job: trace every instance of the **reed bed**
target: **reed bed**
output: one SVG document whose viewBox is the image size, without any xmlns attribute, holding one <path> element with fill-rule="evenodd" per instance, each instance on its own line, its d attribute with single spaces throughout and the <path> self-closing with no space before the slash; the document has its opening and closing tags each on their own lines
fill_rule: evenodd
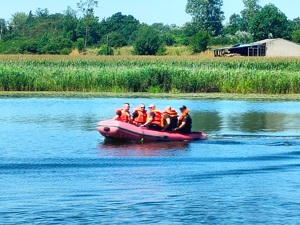
<svg viewBox="0 0 300 225">
<path fill-rule="evenodd" d="M 208 58 L 171 56 L 161 57 L 116 56 L 110 57 L 68 56 L 34 56 L 12 55 L 0 55 L 0 91 L 68 91 L 91 92 L 137 92 L 166 93 L 190 93 L 211 92 L 234 93 L 257 93 L 280 94 L 286 93 L 293 94 L 300 93 L 300 58 Z"/>
</svg>

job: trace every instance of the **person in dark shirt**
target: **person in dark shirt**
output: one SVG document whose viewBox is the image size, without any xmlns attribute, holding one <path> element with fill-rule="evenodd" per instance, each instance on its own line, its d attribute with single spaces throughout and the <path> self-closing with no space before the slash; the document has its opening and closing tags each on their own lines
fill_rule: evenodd
<svg viewBox="0 0 300 225">
<path fill-rule="evenodd" d="M 176 131 L 180 133 L 187 134 L 191 133 L 192 125 L 192 120 L 189 114 L 189 110 L 187 109 L 185 105 L 183 105 L 179 108 L 181 112 L 181 114 L 178 120 L 178 124 L 174 131 Z"/>
<path fill-rule="evenodd" d="M 176 111 L 169 106 L 167 106 L 162 114 L 162 127 L 163 127 L 162 131 L 171 131 L 175 128 L 177 127 L 178 119 L 178 115 Z"/>
</svg>

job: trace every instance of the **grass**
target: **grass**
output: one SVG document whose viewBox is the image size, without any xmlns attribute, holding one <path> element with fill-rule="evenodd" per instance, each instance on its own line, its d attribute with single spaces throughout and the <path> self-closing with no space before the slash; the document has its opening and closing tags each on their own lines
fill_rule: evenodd
<svg viewBox="0 0 300 225">
<path fill-rule="evenodd" d="M 20 55 L 0 55 L 0 91 L 25 91 L 30 92 L 35 91 L 42 92 L 46 91 L 55 92 L 85 92 L 146 93 L 165 93 L 169 94 L 192 93 L 213 93 L 262 94 L 300 94 L 300 58 L 294 58 L 212 58 L 205 56 L 159 56 L 84 56 L 75 54 L 70 56 L 42 56 Z"/>
</svg>

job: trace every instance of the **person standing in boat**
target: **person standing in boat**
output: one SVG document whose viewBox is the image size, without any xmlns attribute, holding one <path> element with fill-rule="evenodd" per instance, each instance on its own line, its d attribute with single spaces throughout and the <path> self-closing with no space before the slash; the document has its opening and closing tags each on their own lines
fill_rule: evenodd
<svg viewBox="0 0 300 225">
<path fill-rule="evenodd" d="M 173 130 L 183 134 L 187 134 L 191 133 L 192 125 L 192 120 L 189 114 L 189 110 L 187 109 L 185 105 L 183 105 L 179 108 L 181 112 L 181 114 L 178 120 L 178 126 Z"/>
<path fill-rule="evenodd" d="M 112 119 L 114 120 L 123 121 L 121 122 L 131 123 L 130 109 L 130 104 L 128 103 L 124 103 L 123 108 L 119 109 L 116 110 L 116 114 L 114 118 Z"/>
<path fill-rule="evenodd" d="M 137 108 L 135 108 L 132 114 L 132 120 L 133 124 L 139 127 L 140 126 L 143 124 L 145 124 L 147 120 L 147 111 L 145 109 L 145 105 L 143 104 L 139 104 L 141 105 Z"/>
<path fill-rule="evenodd" d="M 149 127 L 147 128 L 155 130 L 160 131 L 162 129 L 161 120 L 162 116 L 160 111 L 156 109 L 155 105 L 154 104 L 150 104 L 149 107 L 150 112 L 148 114 L 146 123 L 140 126 L 141 127 Z"/>
<path fill-rule="evenodd" d="M 177 127 L 178 119 L 178 115 L 176 111 L 177 110 L 172 109 L 170 106 L 166 106 L 166 107 L 163 113 L 162 114 L 162 127 L 163 127 L 162 131 L 171 131 Z"/>
</svg>

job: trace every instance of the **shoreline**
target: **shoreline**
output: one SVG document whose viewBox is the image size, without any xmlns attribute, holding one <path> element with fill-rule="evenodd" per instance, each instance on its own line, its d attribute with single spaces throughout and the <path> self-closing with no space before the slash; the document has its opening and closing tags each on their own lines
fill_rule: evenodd
<svg viewBox="0 0 300 225">
<path fill-rule="evenodd" d="M 224 93 L 158 93 L 136 92 L 121 93 L 109 92 L 36 92 L 14 91 L 0 91 L 0 98 L 157 98 L 166 99 L 164 98 L 179 99 L 212 100 L 216 99 L 217 100 L 258 100 L 281 101 L 300 101 L 300 94 L 246 94 Z"/>
</svg>

